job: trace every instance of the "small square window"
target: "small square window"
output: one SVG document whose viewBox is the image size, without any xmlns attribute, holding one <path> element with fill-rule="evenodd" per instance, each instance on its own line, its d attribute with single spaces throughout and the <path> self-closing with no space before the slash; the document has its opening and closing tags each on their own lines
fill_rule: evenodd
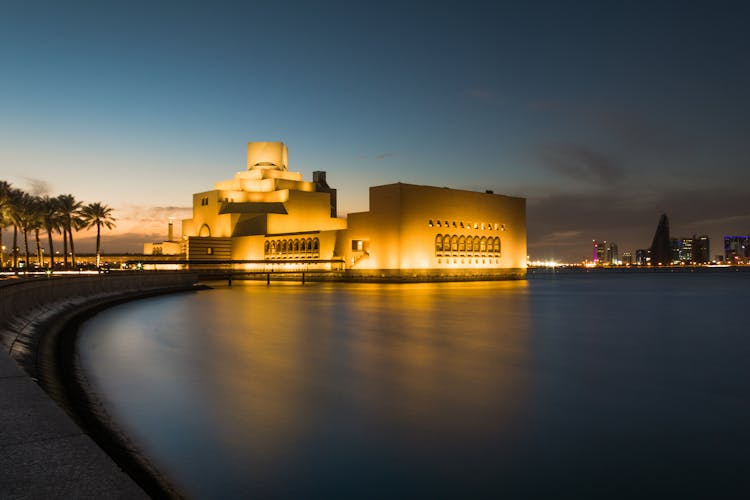
<svg viewBox="0 0 750 500">
<path fill-rule="evenodd" d="M 363 251 L 364 244 L 363 240 L 352 240 L 352 251 Z"/>
<path fill-rule="evenodd" d="M 212 247 L 208 247 L 206 250 L 208 255 L 213 255 L 213 249 Z"/>
</svg>

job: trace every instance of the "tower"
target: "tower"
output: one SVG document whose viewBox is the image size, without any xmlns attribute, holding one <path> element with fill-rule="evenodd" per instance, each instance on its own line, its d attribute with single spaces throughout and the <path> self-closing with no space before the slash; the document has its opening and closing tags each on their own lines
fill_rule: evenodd
<svg viewBox="0 0 750 500">
<path fill-rule="evenodd" d="M 671 244 L 669 232 L 669 222 L 666 214 L 662 214 L 659 221 L 650 249 L 651 259 L 651 265 L 669 265 L 671 262 Z"/>
</svg>

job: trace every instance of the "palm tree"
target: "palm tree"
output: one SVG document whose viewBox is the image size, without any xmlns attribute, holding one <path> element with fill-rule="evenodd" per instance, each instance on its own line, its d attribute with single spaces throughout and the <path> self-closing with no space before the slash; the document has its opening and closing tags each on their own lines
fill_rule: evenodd
<svg viewBox="0 0 750 500">
<path fill-rule="evenodd" d="M 101 239 L 100 232 L 102 226 L 111 229 L 115 226 L 115 219 L 111 216 L 112 208 L 99 202 L 93 202 L 83 207 L 81 212 L 85 226 L 88 228 L 96 227 L 97 231 L 96 244 L 96 266 L 100 267 L 100 243 Z"/>
<path fill-rule="evenodd" d="M 42 268 L 44 264 L 43 259 L 43 254 L 40 237 L 40 232 L 44 223 L 44 210 L 43 199 L 39 196 L 30 196 L 29 215 L 29 219 L 30 229 L 33 229 L 35 238 L 37 261 L 39 268 Z"/>
<path fill-rule="evenodd" d="M 8 182 L 4 181 L 0 181 L 0 249 L 2 249 L 3 237 L 3 230 L 10 224 L 9 215 L 9 205 L 10 195 L 12 188 Z M 4 248 L 0 254 L 0 268 L 2 268 L 4 263 Z"/>
<path fill-rule="evenodd" d="M 20 190 L 14 190 L 11 195 L 10 213 L 10 217 L 14 227 L 14 267 L 18 268 L 18 258 L 17 241 L 18 229 L 22 232 L 24 239 L 26 268 L 28 268 L 29 260 L 28 235 L 28 231 L 33 228 L 33 217 L 32 196 Z"/>
<path fill-rule="evenodd" d="M 75 252 L 72 231 L 74 228 L 76 231 L 82 227 L 82 221 L 80 212 L 82 205 L 80 201 L 75 200 L 74 196 L 70 194 L 66 194 L 57 196 L 61 218 L 61 225 L 64 237 L 64 267 L 68 269 L 68 241 L 70 241 L 70 246 L 72 265 L 74 268 L 76 265 Z"/>
<path fill-rule="evenodd" d="M 60 232 L 62 221 L 58 198 L 53 198 L 46 196 L 42 199 L 43 211 L 43 225 L 47 233 L 49 245 L 49 251 L 50 267 L 53 271 L 55 267 L 54 257 L 53 232 Z"/>
<path fill-rule="evenodd" d="M 18 235 L 21 217 L 21 206 L 24 193 L 20 189 L 11 188 L 8 194 L 7 207 L 7 214 L 8 220 L 13 226 L 13 243 L 11 252 L 12 254 L 12 265 L 17 275 L 18 271 Z"/>
</svg>

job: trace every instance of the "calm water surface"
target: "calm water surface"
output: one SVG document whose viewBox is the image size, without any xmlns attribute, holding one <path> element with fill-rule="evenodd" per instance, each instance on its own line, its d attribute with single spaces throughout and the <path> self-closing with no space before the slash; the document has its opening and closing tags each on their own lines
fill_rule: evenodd
<svg viewBox="0 0 750 500">
<path fill-rule="evenodd" d="M 681 274 L 550 274 L 523 282 L 416 284 L 403 285 L 254 283 L 134 302 L 105 311 L 84 324 L 80 340 L 80 357 L 88 378 L 120 426 L 173 481 L 195 498 L 245 497 L 268 498 L 578 498 L 645 497 L 748 498 L 750 491 L 750 350 L 748 299 L 750 273 L 689 273 Z"/>
</svg>

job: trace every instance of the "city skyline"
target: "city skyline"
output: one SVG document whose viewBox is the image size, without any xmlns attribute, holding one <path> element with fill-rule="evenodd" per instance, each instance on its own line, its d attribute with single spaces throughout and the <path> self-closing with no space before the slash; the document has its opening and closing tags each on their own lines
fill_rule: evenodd
<svg viewBox="0 0 750 500">
<path fill-rule="evenodd" d="M 617 241 L 621 252 L 648 247 L 659 214 L 669 213 L 673 235 L 709 234 L 715 246 L 726 235 L 748 233 L 750 221 L 744 188 L 750 178 L 747 162 L 750 141 L 742 119 L 750 112 L 748 44 L 738 4 L 724 3 L 721 8 L 686 4 L 604 6 L 596 3 L 512 5 L 473 4 L 462 9 L 379 4 L 377 9 L 345 5 L 319 7 L 288 3 L 252 8 L 226 2 L 210 5 L 135 3 L 126 6 L 14 4 L 3 10 L 0 51 L 5 77 L 0 83 L 0 101 L 5 119 L 0 122 L 0 177 L 31 193 L 72 194 L 86 202 L 101 201 L 115 208 L 118 227 L 104 236 L 104 252 L 138 251 L 144 241 L 164 239 L 168 217 L 189 218 L 190 194 L 211 188 L 214 180 L 244 169 L 242 143 L 255 140 L 285 141 L 293 150 L 289 167 L 309 178 L 313 170 L 326 170 L 331 186 L 340 189 L 340 215 L 367 210 L 367 187 L 397 182 L 506 193 L 528 199 L 529 254 L 534 258 L 576 261 L 588 255 L 591 239 Z M 80 235 L 83 252 L 94 236 Z"/>
</svg>

